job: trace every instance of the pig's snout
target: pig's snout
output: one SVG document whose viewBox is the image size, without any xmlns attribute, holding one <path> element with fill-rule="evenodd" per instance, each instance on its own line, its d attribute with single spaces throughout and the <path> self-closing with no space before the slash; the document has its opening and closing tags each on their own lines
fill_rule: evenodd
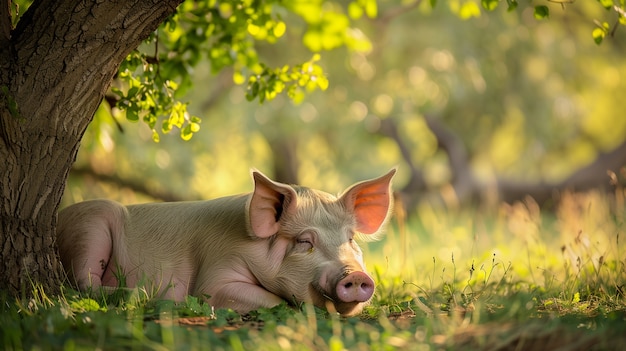
<svg viewBox="0 0 626 351">
<path fill-rule="evenodd" d="M 336 289 L 337 296 L 341 302 L 366 302 L 373 296 L 375 284 L 373 280 L 364 272 L 354 272 L 349 274 L 338 282 Z"/>
</svg>

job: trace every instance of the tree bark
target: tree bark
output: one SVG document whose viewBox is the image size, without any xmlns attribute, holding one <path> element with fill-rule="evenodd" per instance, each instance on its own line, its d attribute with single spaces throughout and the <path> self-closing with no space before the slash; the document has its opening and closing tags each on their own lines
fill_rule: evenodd
<svg viewBox="0 0 626 351">
<path fill-rule="evenodd" d="M 12 28 L 4 10 L 0 11 L 0 85 L 0 213 L 0 290 L 7 290 L 12 296 L 29 296 L 34 283 L 48 293 L 57 293 L 63 274 L 55 243 L 56 215 L 68 175 L 77 153 L 80 141 L 122 60 L 134 49 L 170 15 L 182 0 L 124 0 L 87 2 L 75 0 L 43 0 L 34 2 L 7 38 L 5 28 Z M 11 3 L 7 0 L 0 7 Z"/>
</svg>

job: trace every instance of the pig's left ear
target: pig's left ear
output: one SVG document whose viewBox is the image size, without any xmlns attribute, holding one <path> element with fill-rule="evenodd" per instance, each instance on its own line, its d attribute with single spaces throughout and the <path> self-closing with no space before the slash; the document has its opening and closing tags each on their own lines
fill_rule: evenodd
<svg viewBox="0 0 626 351">
<path fill-rule="evenodd" d="M 258 171 L 253 171 L 252 175 L 254 180 L 254 190 L 247 206 L 247 215 L 253 234 L 260 238 L 267 238 L 277 233 L 280 228 L 279 220 L 284 213 L 295 209 L 296 203 L 296 192 L 291 186 L 273 181 Z"/>
<path fill-rule="evenodd" d="M 390 209 L 392 193 L 391 192 L 391 181 L 397 170 L 394 168 L 386 174 L 378 178 L 358 183 L 352 186 L 340 197 L 340 201 L 343 202 L 347 209 L 353 211 L 356 221 L 357 227 L 357 231 L 364 234 L 373 234 L 377 232 L 384 223 L 387 218 Z"/>
</svg>

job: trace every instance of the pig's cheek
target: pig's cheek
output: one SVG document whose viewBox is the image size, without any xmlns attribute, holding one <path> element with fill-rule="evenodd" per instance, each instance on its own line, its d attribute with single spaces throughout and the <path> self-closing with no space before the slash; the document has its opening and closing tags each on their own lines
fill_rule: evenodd
<svg viewBox="0 0 626 351">
<path fill-rule="evenodd" d="M 320 290 L 318 286 L 317 288 L 314 284 L 310 284 L 312 285 L 309 285 L 309 292 L 310 302 L 314 304 L 316 306 L 322 308 L 326 308 L 326 303 L 329 301 Z"/>
<path fill-rule="evenodd" d="M 272 244 L 269 248 L 267 258 L 268 262 L 271 267 L 276 267 L 281 265 L 285 259 L 291 243 L 291 241 L 281 237 L 278 237 Z"/>
<path fill-rule="evenodd" d="M 334 285 L 331 278 L 337 274 L 333 268 L 333 265 L 329 262 L 325 262 L 327 263 L 321 264 L 318 268 L 319 275 L 316 281 L 318 286 L 324 293 L 328 295 L 330 293 L 334 291 Z"/>
</svg>

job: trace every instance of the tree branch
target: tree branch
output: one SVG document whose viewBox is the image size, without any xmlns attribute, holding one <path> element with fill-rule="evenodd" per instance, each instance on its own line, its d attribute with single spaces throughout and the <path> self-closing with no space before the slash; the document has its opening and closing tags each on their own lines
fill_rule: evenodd
<svg viewBox="0 0 626 351">
<path fill-rule="evenodd" d="M 80 166 L 82 167 L 74 166 L 71 172 L 71 176 L 80 177 L 88 177 L 100 182 L 110 183 L 121 188 L 127 188 L 135 192 L 146 195 L 152 198 L 168 202 L 177 201 L 201 200 L 199 197 L 187 198 L 180 197 L 179 195 L 172 193 L 166 190 L 159 190 L 148 187 L 143 180 L 122 178 L 116 175 L 112 175 L 100 173 L 90 167 Z"/>
<path fill-rule="evenodd" d="M 211 92 L 208 99 L 203 102 L 201 106 L 201 111 L 206 112 L 216 106 L 223 96 L 226 95 L 233 84 L 232 73 L 227 70 L 222 70 L 217 76 L 215 81 L 216 83 Z"/>
<path fill-rule="evenodd" d="M 427 186 L 424 179 L 423 173 L 414 163 L 412 159 L 412 154 L 409 146 L 406 144 L 401 136 L 397 126 L 392 117 L 381 120 L 381 123 L 379 133 L 394 140 L 400 150 L 402 157 L 409 167 L 410 171 L 410 177 L 409 181 L 401 191 L 404 193 L 414 193 L 424 191 Z"/>
<path fill-rule="evenodd" d="M 488 195 L 487 192 L 496 190 L 498 201 L 513 202 L 522 199 L 526 196 L 531 196 L 537 203 L 542 204 L 552 199 L 556 193 L 568 190 L 575 191 L 587 191 L 593 189 L 609 190 L 610 186 L 610 180 L 607 171 L 619 174 L 620 168 L 626 166 L 626 140 L 608 153 L 599 153 L 595 160 L 588 165 L 574 172 L 566 179 L 560 182 L 545 182 L 541 181 L 533 182 L 515 181 L 507 179 L 497 178 L 493 186 L 478 183 L 469 164 L 469 157 L 463 144 L 459 137 L 432 118 L 426 118 L 427 124 L 437 139 L 439 148 L 447 152 L 453 177 L 453 185 L 458 198 L 462 201 L 466 201 L 475 197 Z"/>
<path fill-rule="evenodd" d="M 384 13 L 379 17 L 378 21 L 384 25 L 391 21 L 395 18 L 412 10 L 418 7 L 422 2 L 422 0 L 416 0 L 400 6 L 395 7 L 389 10 Z"/>
<path fill-rule="evenodd" d="M 572 191 L 581 192 L 596 189 L 607 191 L 612 187 L 611 178 L 608 173 L 611 172 L 619 175 L 620 169 L 626 165 L 626 140 L 611 151 L 604 153 L 599 153 L 593 162 L 584 167 L 579 169 L 571 174 L 568 178 L 560 182 L 542 182 L 532 183 L 518 182 L 502 179 L 497 179 L 497 187 L 500 200 L 506 202 L 512 202 L 520 199 L 527 195 L 533 197 L 537 203 L 542 204 L 554 198 L 557 193 L 565 191 Z"/>
<path fill-rule="evenodd" d="M 570 188 L 574 190 L 584 191 L 593 188 L 599 188 L 608 189 L 610 186 L 607 171 L 618 173 L 622 167 L 626 166 L 626 140 L 609 152 L 599 153 L 593 162 L 575 172 L 562 183 L 564 187 Z"/>
</svg>

